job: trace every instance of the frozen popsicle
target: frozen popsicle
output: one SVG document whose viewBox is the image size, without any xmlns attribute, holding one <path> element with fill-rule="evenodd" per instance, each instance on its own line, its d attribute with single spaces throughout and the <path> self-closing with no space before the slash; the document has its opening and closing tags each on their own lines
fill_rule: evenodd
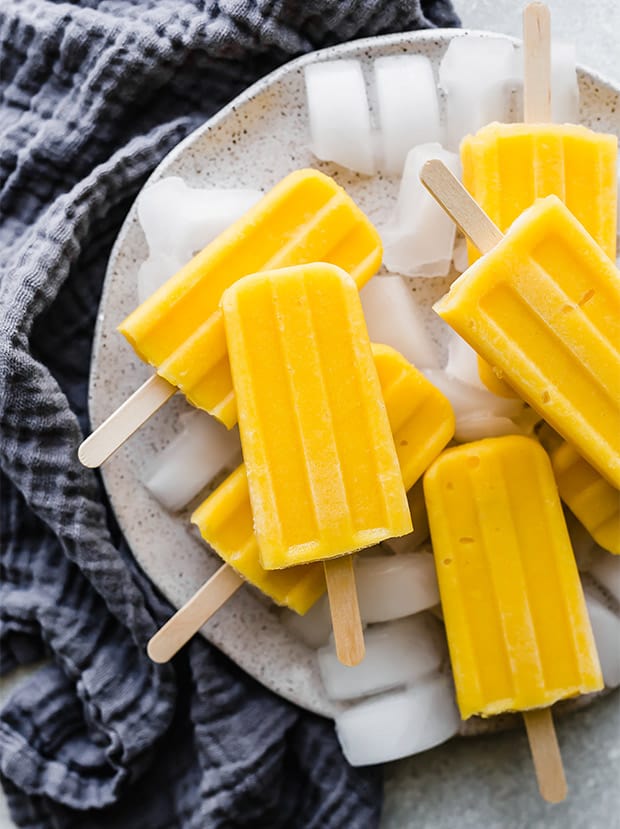
<svg viewBox="0 0 620 829">
<path fill-rule="evenodd" d="M 241 277 L 258 270 L 319 261 L 335 264 L 346 270 L 360 287 L 372 276 L 381 263 L 381 242 L 376 230 L 343 189 L 327 176 L 313 169 L 295 171 L 280 182 L 242 217 L 221 234 L 123 321 L 119 327 L 140 358 L 156 367 L 157 373 L 127 402 L 80 446 L 79 457 L 86 466 L 98 466 L 111 454 L 179 388 L 192 404 L 209 412 L 230 427 L 236 422 L 236 410 L 219 301 L 224 290 Z"/>
<path fill-rule="evenodd" d="M 553 194 L 559 197 L 610 257 L 615 260 L 617 196 L 615 184 L 617 149 L 617 136 L 596 133 L 582 126 L 550 123 L 552 114 L 551 61 L 550 15 L 543 3 L 530 3 L 524 11 L 524 124 L 493 123 L 483 127 L 477 134 L 466 137 L 460 146 L 464 185 L 501 231 L 506 231 L 515 219 L 537 199 Z M 481 361 L 480 377 L 493 392 L 509 396 L 514 393 L 504 381 L 500 370 Z M 469 245 L 470 264 L 480 255 L 473 244 Z"/>
<path fill-rule="evenodd" d="M 336 557 L 412 530 L 402 478 L 357 290 L 352 278 L 337 266 L 318 263 L 251 275 L 229 287 L 221 299 L 239 419 L 239 427 L 261 560 L 266 569 L 277 569 Z"/>
<path fill-rule="evenodd" d="M 524 11 L 524 123 L 489 123 L 475 134 L 466 136 L 460 146 L 464 185 L 499 229 L 505 232 L 515 219 L 538 198 L 556 194 L 562 200 L 610 258 L 615 259 L 617 195 L 616 180 L 617 136 L 594 132 L 582 126 L 567 124 L 552 124 L 551 49 L 549 10 L 543 3 L 530 3 Z M 479 256 L 475 247 L 470 245 L 470 264 Z"/>
<path fill-rule="evenodd" d="M 446 450 L 425 473 L 424 487 L 441 599 L 460 711 L 464 720 L 473 715 L 491 716 L 504 712 L 546 708 L 561 699 L 599 690 L 603 685 L 597 654 L 571 545 L 548 456 L 537 441 L 519 435 L 482 440 Z M 548 796 L 562 799 L 562 785 Z"/>
<path fill-rule="evenodd" d="M 412 527 L 405 491 L 357 289 L 352 277 L 334 265 L 317 263 L 251 275 L 227 288 L 221 300 L 255 529 L 263 567 L 277 569 L 324 560 L 336 647 L 344 664 L 356 664 L 363 656 L 363 642 L 350 552 L 411 531 Z"/>
<path fill-rule="evenodd" d="M 259 551 L 255 535 L 245 466 L 241 465 L 195 511 L 192 518 L 203 538 L 224 561 L 223 570 L 233 568 L 238 577 L 237 587 L 248 581 L 279 604 L 287 606 L 304 615 L 325 589 L 323 569 L 319 564 L 302 565 L 277 571 L 265 571 L 260 564 Z M 373 343 L 372 350 L 388 418 L 396 436 L 397 454 L 405 488 L 409 488 L 450 439 L 453 427 L 453 416 L 445 398 L 394 349 Z M 432 560 L 428 556 L 400 557 L 398 562 L 364 561 L 358 568 L 361 590 L 361 612 L 373 621 L 397 618 L 435 604 L 438 598 Z M 205 604 L 205 612 L 200 615 L 198 601 L 192 601 L 189 611 L 179 610 L 153 638 L 149 653 L 157 661 L 168 661 L 230 596 L 222 591 L 220 603 L 212 594 L 213 588 L 201 591 L 201 599 Z M 389 596 L 377 597 L 375 588 L 380 578 L 389 588 Z M 414 433 L 415 439 L 406 439 Z"/>
<path fill-rule="evenodd" d="M 620 347 L 620 275 L 614 264 L 555 195 L 539 200 L 515 221 L 504 238 L 441 162 L 428 162 L 423 171 L 424 182 L 468 235 L 475 237 L 478 248 L 489 251 L 454 282 L 449 292 L 433 308 L 489 363 L 500 368 L 518 394 L 616 488 L 620 488 Z"/>
<path fill-rule="evenodd" d="M 562 441 L 560 445 L 549 451 L 551 461 L 556 481 L 561 498 L 601 547 L 620 556 L 620 492 L 609 484 L 591 465 L 586 462 L 570 444 Z"/>
<path fill-rule="evenodd" d="M 616 174 L 617 136 L 594 132 L 583 126 L 566 124 L 491 123 L 475 134 L 465 138 L 460 147 L 464 185 L 501 231 L 506 231 L 517 217 L 537 199 L 553 194 L 560 198 L 610 258 L 615 259 L 617 192 Z M 475 247 L 470 246 L 470 263 L 479 257 Z"/>
</svg>

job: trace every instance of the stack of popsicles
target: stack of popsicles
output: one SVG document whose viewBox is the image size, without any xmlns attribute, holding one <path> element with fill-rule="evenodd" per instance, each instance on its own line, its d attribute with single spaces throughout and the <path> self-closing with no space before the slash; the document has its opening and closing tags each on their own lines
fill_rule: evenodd
<svg viewBox="0 0 620 829">
<path fill-rule="evenodd" d="M 537 125 L 494 125 L 463 144 L 464 181 L 508 232 L 505 237 L 440 162 L 430 162 L 422 175 L 427 186 L 483 255 L 458 280 L 434 308 L 571 446 L 616 490 L 620 485 L 620 398 L 617 381 L 620 374 L 620 275 L 608 255 L 615 246 L 615 190 L 608 187 L 615 165 L 615 139 L 577 128 Z M 549 750 L 554 741 L 547 707 L 557 700 L 603 687 L 602 678 L 582 592 L 562 513 L 552 466 L 543 448 L 532 439 L 511 436 L 473 443 L 444 453 L 425 475 L 425 494 L 459 704 L 463 716 L 496 714 L 508 710 L 523 710 L 543 795 L 551 800 L 562 799 L 566 790 L 559 758 L 545 769 L 535 746 L 540 738 Z M 544 38 L 549 15 L 539 3 L 530 8 L 535 36 Z M 597 239 L 593 238 L 568 209 L 576 200 Z M 554 584 L 543 587 L 550 573 Z"/>
<path fill-rule="evenodd" d="M 565 790 L 558 753 L 546 767 L 536 746 L 554 747 L 549 708 L 557 700 L 601 689 L 603 678 L 558 493 L 602 547 L 620 554 L 620 394 L 620 277 L 610 258 L 615 255 L 615 139 L 574 126 L 533 123 L 531 109 L 524 125 L 489 125 L 461 144 L 464 184 L 490 215 L 486 216 L 447 171 L 431 161 L 421 178 L 469 238 L 472 263 L 434 309 L 484 360 L 480 376 L 498 392 L 522 397 L 555 431 L 548 443 L 511 435 L 445 448 L 454 436 L 454 415 L 448 400 L 403 356 L 387 345 L 371 345 L 359 291 L 381 264 L 381 242 L 373 226 L 338 185 L 313 169 L 292 173 L 176 274 L 119 326 L 140 357 L 157 368 L 156 378 L 120 416 L 126 420 L 113 440 L 114 420 L 81 451 L 85 463 L 100 462 L 178 388 L 195 404 L 231 427 L 238 421 L 243 461 L 193 513 L 192 522 L 225 564 L 149 643 L 149 654 L 159 662 L 168 659 L 244 581 L 299 614 L 307 613 L 328 589 L 335 641 L 323 646 L 320 661 L 333 699 L 390 692 L 403 716 L 447 684 L 438 678 L 436 651 L 420 675 L 405 664 L 384 665 L 381 651 L 382 627 L 370 630 L 367 662 L 349 670 L 365 655 L 360 623 L 390 623 L 400 647 L 423 653 L 428 622 L 395 621 L 435 602 L 435 582 L 419 602 L 414 587 L 382 597 L 356 593 L 352 553 L 412 533 L 412 487 L 424 473 L 424 495 L 461 717 L 523 711 L 544 797 L 559 801 Z M 428 554 L 361 557 L 357 567 L 381 582 L 390 567 L 421 580 L 428 571 Z M 345 747 L 351 729 L 365 710 L 360 703 L 337 723 Z M 378 724 L 384 721 L 380 698 L 366 701 Z M 403 754 L 433 743 L 416 738 L 399 747 Z M 394 690 L 427 674 L 434 680 L 415 689 Z M 450 697 L 445 737 L 455 731 Z M 435 366 L 426 343 L 420 361 Z M 367 750 L 362 763 L 387 758 Z M 218 469 L 235 455 L 233 444 Z"/>
</svg>

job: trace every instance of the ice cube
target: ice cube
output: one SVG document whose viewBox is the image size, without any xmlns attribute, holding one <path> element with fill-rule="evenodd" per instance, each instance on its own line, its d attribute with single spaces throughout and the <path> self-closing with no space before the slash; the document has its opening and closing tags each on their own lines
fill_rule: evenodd
<svg viewBox="0 0 620 829">
<path fill-rule="evenodd" d="M 475 133 L 480 127 L 493 121 L 508 121 L 511 90 L 517 86 L 522 75 L 513 44 L 509 40 L 481 35 L 464 35 L 455 37 L 451 40 L 439 67 L 439 84 L 447 94 L 446 111 L 447 129 L 446 148 L 457 151 L 464 135 Z"/>
<path fill-rule="evenodd" d="M 362 288 L 360 295 L 370 337 L 373 342 L 389 345 L 393 347 L 418 368 L 434 368 L 439 366 L 437 348 L 426 330 L 420 309 L 411 290 L 401 276 L 375 276 Z"/>
<path fill-rule="evenodd" d="M 620 619 L 611 609 L 602 602 L 600 598 L 592 588 L 585 586 L 584 593 L 603 676 L 606 687 L 613 688 L 620 686 Z"/>
<path fill-rule="evenodd" d="M 311 137 L 311 150 L 320 160 L 331 161 L 358 172 L 371 175 L 376 171 L 375 152 L 366 87 L 360 63 L 356 60 L 334 60 L 311 64 L 304 69 Z"/>
<path fill-rule="evenodd" d="M 138 270 L 138 302 L 142 303 L 182 267 L 187 260 L 183 260 L 163 253 L 156 253 L 149 256 L 140 266 Z"/>
<path fill-rule="evenodd" d="M 187 261 L 256 203 L 262 195 L 261 191 L 230 188 L 191 188 L 180 177 L 167 177 L 143 189 L 137 204 L 138 218 L 145 235 L 150 254 L 164 254 Z"/>
<path fill-rule="evenodd" d="M 325 594 L 310 609 L 306 614 L 300 615 L 288 609 L 282 610 L 280 619 L 285 627 L 312 649 L 316 649 L 327 643 L 332 629 L 329 605 Z"/>
<path fill-rule="evenodd" d="M 453 252 L 453 258 L 452 258 L 454 269 L 459 273 L 465 272 L 469 264 L 468 253 L 468 247 L 467 240 L 461 235 L 457 234 L 454 245 Z"/>
<path fill-rule="evenodd" d="M 235 468 L 242 458 L 238 429 L 228 430 L 218 421 L 201 411 L 191 411 L 182 418 L 182 431 L 148 463 L 142 478 L 144 485 L 164 507 L 172 511 L 180 510 L 209 483 L 222 470 Z"/>
<path fill-rule="evenodd" d="M 459 419 L 467 416 L 485 414 L 509 418 L 517 417 L 524 408 L 524 403 L 516 398 L 504 398 L 494 394 L 485 388 L 480 388 L 469 385 L 449 374 L 444 370 L 424 369 L 423 373 L 451 402 L 457 421 L 457 428 Z"/>
<path fill-rule="evenodd" d="M 336 716 L 336 731 L 347 760 L 353 767 L 388 762 L 420 752 L 442 743 L 457 733 L 460 726 L 460 717 L 455 703 L 453 686 L 450 678 L 436 674 L 405 690 L 382 694 L 354 705 Z"/>
<path fill-rule="evenodd" d="M 401 174 L 408 151 L 416 145 L 441 141 L 441 132 L 437 91 L 430 61 L 427 57 L 419 55 L 398 55 L 379 58 L 374 62 L 374 73 L 377 96 L 382 154 L 382 169 L 389 173 Z"/>
<path fill-rule="evenodd" d="M 427 612 L 369 627 L 364 634 L 366 652 L 363 661 L 354 667 L 347 667 L 339 661 L 332 641 L 318 650 L 318 660 L 321 676 L 328 698 L 335 700 L 350 700 L 398 687 L 412 684 L 439 669 L 446 652 L 446 645 L 438 621 Z"/>
<path fill-rule="evenodd" d="M 426 507 L 423 492 L 422 479 L 421 477 L 407 493 L 407 497 L 410 509 L 414 531 L 404 536 L 389 539 L 383 543 L 396 553 L 401 554 L 416 551 L 429 537 L 429 528 Z"/>
<path fill-rule="evenodd" d="M 445 368 L 446 373 L 466 384 L 486 391 L 486 388 L 480 379 L 478 365 L 478 355 L 474 349 L 454 331 L 450 328 L 448 336 L 448 359 Z"/>
<path fill-rule="evenodd" d="M 454 440 L 463 443 L 488 438 L 514 434 L 518 435 L 523 434 L 522 429 L 507 417 L 499 417 L 495 415 L 482 413 L 463 416 L 456 421 Z"/>
<path fill-rule="evenodd" d="M 450 272 L 456 227 L 453 221 L 424 187 L 419 178 L 420 169 L 427 160 L 441 159 L 455 175 L 460 176 L 460 164 L 458 155 L 445 151 L 439 143 L 429 143 L 412 148 L 408 153 L 402 178 L 395 213 L 390 223 L 382 229 L 381 234 L 384 245 L 384 264 L 388 271 L 407 276 L 443 276 Z"/>
<path fill-rule="evenodd" d="M 620 603 L 620 556 L 615 555 L 608 552 L 597 546 L 592 550 L 589 571 L 596 581 L 602 586 Z"/>
<path fill-rule="evenodd" d="M 556 123 L 579 123 L 579 93 L 576 69 L 576 48 L 574 43 L 561 42 L 553 40 L 551 44 L 551 99 L 552 121 Z"/>
<path fill-rule="evenodd" d="M 404 617 L 429 608 L 440 602 L 433 557 L 430 552 L 415 552 L 406 554 L 369 557 L 357 556 L 355 560 L 355 569 L 359 606 L 362 620 L 367 623 L 381 622 Z"/>
</svg>

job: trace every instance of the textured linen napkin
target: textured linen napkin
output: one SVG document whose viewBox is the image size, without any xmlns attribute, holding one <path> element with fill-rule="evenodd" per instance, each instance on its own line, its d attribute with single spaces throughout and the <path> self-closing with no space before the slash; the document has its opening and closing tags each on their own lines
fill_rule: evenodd
<svg viewBox="0 0 620 829">
<path fill-rule="evenodd" d="M 79 466 L 75 449 L 88 430 L 87 387 L 92 336 L 105 267 L 115 235 L 145 178 L 172 147 L 251 82 L 296 55 L 341 41 L 388 32 L 459 24 L 448 0 L 260 0 L 72 0 L 0 0 L 0 519 L 0 659 L 3 672 L 47 655 L 48 663 L 17 689 L 0 714 L 0 772 L 14 821 L 24 827 L 261 827 L 368 827 L 377 825 L 382 797 L 378 770 L 352 770 L 343 759 L 331 724 L 272 695 L 198 636 L 170 666 L 157 667 L 146 658 L 145 643 L 172 611 L 137 567 L 116 525 L 97 474 Z"/>
</svg>

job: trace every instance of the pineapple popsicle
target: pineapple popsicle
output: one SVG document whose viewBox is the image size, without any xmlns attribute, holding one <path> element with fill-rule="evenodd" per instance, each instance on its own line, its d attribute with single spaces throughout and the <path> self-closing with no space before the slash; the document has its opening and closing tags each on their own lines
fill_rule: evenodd
<svg viewBox="0 0 620 829">
<path fill-rule="evenodd" d="M 167 662 L 246 580 L 280 605 L 284 605 L 300 614 L 305 614 L 326 590 L 323 566 L 318 563 L 268 571 L 261 566 L 258 545 L 256 540 L 245 465 L 240 465 L 195 511 L 192 517 L 206 543 L 226 562 L 212 578 L 216 586 L 209 582 L 152 637 L 148 649 L 149 655 L 157 662 Z M 410 363 L 398 352 L 389 346 L 372 344 L 372 351 L 391 428 L 405 488 L 409 489 L 424 470 L 454 435 L 454 416 L 449 401 Z"/>
<path fill-rule="evenodd" d="M 440 591 L 460 712 L 464 719 L 476 714 L 484 716 L 549 706 L 557 700 L 602 689 L 603 682 L 580 582 L 549 459 L 541 446 L 533 439 L 515 435 L 486 439 L 446 450 L 424 474 L 424 489 Z"/>
<path fill-rule="evenodd" d="M 246 579 L 280 604 L 285 605 L 303 615 L 325 590 L 322 566 L 315 564 L 301 565 L 281 570 L 266 570 L 260 565 L 259 550 L 254 530 L 251 504 L 245 465 L 241 464 L 194 512 L 191 519 L 198 527 L 203 538 L 224 561 L 234 568 Z M 405 489 L 409 490 L 428 466 L 447 444 L 454 434 L 454 416 L 449 401 L 400 354 L 389 346 L 373 344 L 372 349 Z"/>
<path fill-rule="evenodd" d="M 620 276 L 614 264 L 556 196 L 548 196 L 526 210 L 512 225 L 504 238 L 455 280 L 449 292 L 434 305 L 435 309 L 484 359 L 501 370 L 512 387 L 615 488 L 620 488 Z M 458 207 L 470 211 L 472 228 L 479 222 L 498 232 L 473 202 Z M 448 181 L 452 196 L 462 201 L 458 184 Z M 449 174 L 437 165 L 433 169 L 449 180 Z"/>
<path fill-rule="evenodd" d="M 342 556 L 385 539 L 406 534 L 412 529 L 406 495 L 356 285 L 349 275 L 334 265 L 316 263 L 246 276 L 224 291 L 222 302 L 229 356 L 238 408 L 240 434 L 261 561 L 265 569 L 276 569 Z"/>
<path fill-rule="evenodd" d="M 228 228 L 122 322 L 118 327 L 141 359 L 156 367 L 158 375 L 183 391 L 190 403 L 211 413 L 231 428 L 237 419 L 222 318 L 218 305 L 225 289 L 241 277 L 257 271 L 316 261 L 326 261 L 337 265 L 349 272 L 360 288 L 374 273 L 381 263 L 381 241 L 373 226 L 344 190 L 329 177 L 315 170 L 307 169 L 290 173 L 240 219 Z"/>
</svg>

